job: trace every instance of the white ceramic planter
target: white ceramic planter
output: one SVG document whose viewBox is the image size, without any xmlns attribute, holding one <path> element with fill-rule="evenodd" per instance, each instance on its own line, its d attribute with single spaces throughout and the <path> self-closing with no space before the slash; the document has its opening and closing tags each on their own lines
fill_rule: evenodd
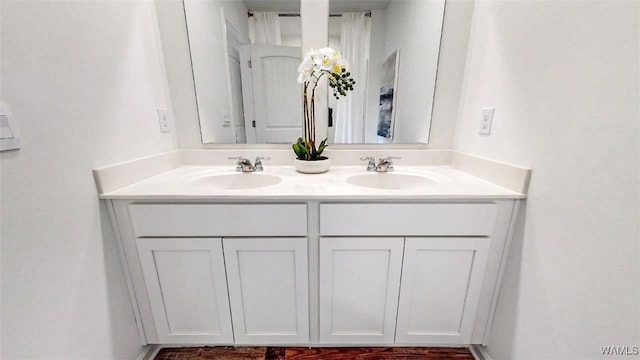
<svg viewBox="0 0 640 360">
<path fill-rule="evenodd" d="M 310 174 L 314 174 L 323 173 L 329 170 L 331 164 L 329 159 L 310 161 L 304 160 L 294 159 L 294 166 L 297 171 L 303 173 Z"/>
</svg>

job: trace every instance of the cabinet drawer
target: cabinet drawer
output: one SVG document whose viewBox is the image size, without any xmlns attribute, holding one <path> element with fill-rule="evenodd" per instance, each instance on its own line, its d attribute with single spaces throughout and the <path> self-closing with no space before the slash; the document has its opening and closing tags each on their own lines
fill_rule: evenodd
<svg viewBox="0 0 640 360">
<path fill-rule="evenodd" d="M 307 219 L 306 204 L 130 204 L 129 211 L 134 232 L 137 237 L 156 236 L 302 236 L 307 235 Z"/>
<path fill-rule="evenodd" d="M 363 235 L 386 236 L 393 235 L 416 236 L 479 236 L 490 235 L 493 231 L 496 220 L 498 205 L 494 203 L 485 203 L 463 204 L 456 203 L 438 204 L 320 204 L 320 234 L 327 236 Z"/>
</svg>

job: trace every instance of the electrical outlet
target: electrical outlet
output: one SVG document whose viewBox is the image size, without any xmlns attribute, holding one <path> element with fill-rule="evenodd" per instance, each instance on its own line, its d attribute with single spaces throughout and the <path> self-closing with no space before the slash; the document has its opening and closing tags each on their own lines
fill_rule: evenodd
<svg viewBox="0 0 640 360">
<path fill-rule="evenodd" d="M 495 108 L 493 107 L 487 107 L 482 109 L 482 113 L 480 127 L 479 134 L 484 135 L 490 135 L 491 131 L 493 117 Z"/>
<path fill-rule="evenodd" d="M 160 131 L 163 133 L 170 132 L 171 130 L 169 126 L 167 111 L 167 109 L 157 109 L 157 113 L 160 127 Z"/>
</svg>

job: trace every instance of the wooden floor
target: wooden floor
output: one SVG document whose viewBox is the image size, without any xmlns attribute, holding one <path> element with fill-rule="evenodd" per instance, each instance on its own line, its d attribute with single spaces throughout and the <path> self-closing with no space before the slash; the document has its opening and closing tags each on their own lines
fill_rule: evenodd
<svg viewBox="0 0 640 360">
<path fill-rule="evenodd" d="M 164 348 L 156 355 L 155 360 L 210 360 L 214 359 L 235 360 L 345 360 L 349 359 L 364 360 L 412 360 L 416 359 L 431 360 L 475 360 L 467 348 L 434 348 L 384 347 L 350 348 L 297 348 L 291 347 L 285 348 L 271 347 L 199 347 L 197 348 Z"/>
</svg>

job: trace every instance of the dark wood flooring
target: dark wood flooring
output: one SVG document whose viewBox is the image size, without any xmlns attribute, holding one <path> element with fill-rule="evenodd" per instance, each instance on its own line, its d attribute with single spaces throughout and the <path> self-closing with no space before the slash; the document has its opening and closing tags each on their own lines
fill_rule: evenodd
<svg viewBox="0 0 640 360">
<path fill-rule="evenodd" d="M 156 355 L 155 360 L 254 360 L 362 360 L 475 360 L 467 348 L 429 348 L 407 347 L 377 347 L 343 348 L 268 347 L 198 347 L 196 348 L 164 348 Z"/>
</svg>

